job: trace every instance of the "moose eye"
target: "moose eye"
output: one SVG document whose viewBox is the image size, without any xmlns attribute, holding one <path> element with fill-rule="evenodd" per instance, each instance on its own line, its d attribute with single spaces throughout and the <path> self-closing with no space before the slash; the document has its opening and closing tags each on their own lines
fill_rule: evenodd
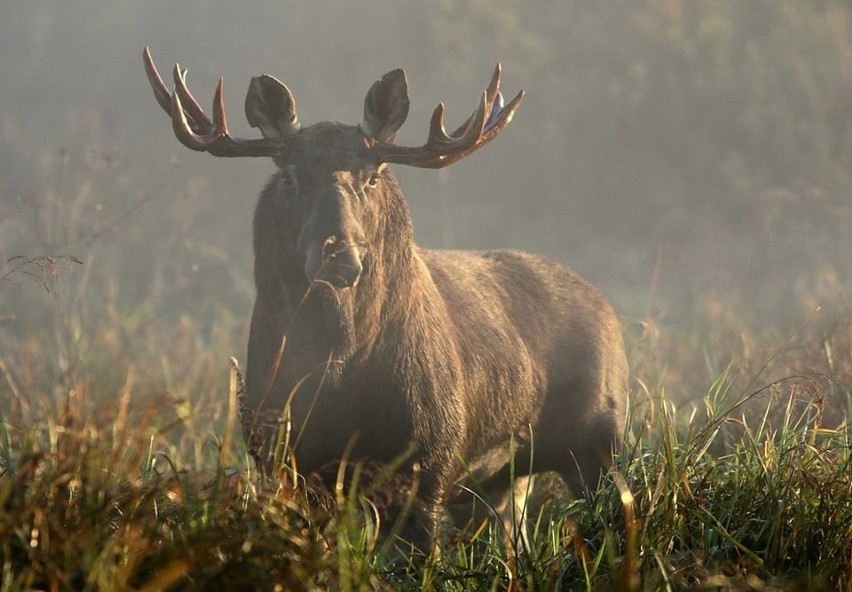
<svg viewBox="0 0 852 592">
<path fill-rule="evenodd" d="M 281 183 L 286 187 L 292 187 L 294 184 L 294 180 L 292 175 L 288 173 L 284 173 L 281 177 Z"/>
<path fill-rule="evenodd" d="M 373 173 L 369 176 L 368 181 L 368 183 L 369 187 L 374 188 L 378 185 L 379 181 L 379 177 L 378 173 Z"/>
</svg>

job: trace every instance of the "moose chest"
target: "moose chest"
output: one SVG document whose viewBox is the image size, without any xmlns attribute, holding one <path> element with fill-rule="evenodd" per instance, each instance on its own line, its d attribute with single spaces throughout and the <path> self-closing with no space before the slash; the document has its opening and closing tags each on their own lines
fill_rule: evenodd
<svg viewBox="0 0 852 592">
<path fill-rule="evenodd" d="M 340 386 L 312 385 L 302 393 L 297 393 L 291 400 L 292 421 L 298 443 L 296 451 L 300 467 L 305 471 L 311 471 L 340 459 L 346 453 L 351 460 L 369 459 L 381 463 L 390 462 L 406 451 L 413 438 L 411 411 L 405 394 L 397 384 L 393 384 L 393 369 L 388 367 L 379 373 L 367 372 L 364 367 L 343 375 Z"/>
</svg>

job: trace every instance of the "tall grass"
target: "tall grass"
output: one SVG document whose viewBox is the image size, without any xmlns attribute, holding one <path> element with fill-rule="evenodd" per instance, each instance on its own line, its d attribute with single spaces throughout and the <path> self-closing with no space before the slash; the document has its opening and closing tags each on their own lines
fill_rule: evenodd
<svg viewBox="0 0 852 592">
<path fill-rule="evenodd" d="M 586 494 L 571 499 L 553 478 L 538 495 L 544 506 L 532 509 L 528 550 L 495 520 L 450 526 L 440 561 L 429 561 L 397 540 L 385 541 L 379 500 L 391 495 L 371 487 L 367 471 L 341 488 L 324 490 L 287 477 L 263 479 L 253 472 L 238 431 L 236 374 L 228 372 L 225 345 L 182 327 L 193 346 L 176 349 L 142 382 L 138 365 L 126 360 L 124 381 L 116 388 L 100 387 L 98 365 L 78 367 L 69 387 L 42 394 L 28 392 L 20 379 L 33 352 L 9 348 L 0 367 L 5 404 L 0 429 L 0 549 L 3 589 L 91 590 L 372 589 L 694 589 L 848 589 L 852 582 L 852 444 L 847 420 L 852 382 L 852 324 L 847 319 L 828 330 L 813 320 L 766 349 L 751 346 L 752 358 L 722 343 L 704 343 L 704 348 L 733 359 L 712 382 L 684 373 L 673 379 L 668 348 L 693 348 L 695 338 L 659 326 L 656 332 L 632 335 L 635 383 L 630 434 L 611 474 Z M 703 396 L 676 404 L 665 392 L 672 383 L 685 390 L 703 389 Z M 797 372 L 821 358 L 821 371 Z M 163 392 L 139 390 L 159 381 Z M 739 342 L 760 340 L 754 335 L 742 335 Z"/>
</svg>

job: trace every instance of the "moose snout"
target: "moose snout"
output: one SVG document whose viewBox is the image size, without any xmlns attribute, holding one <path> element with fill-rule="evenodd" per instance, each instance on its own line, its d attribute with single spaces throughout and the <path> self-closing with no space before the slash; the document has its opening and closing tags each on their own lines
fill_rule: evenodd
<svg viewBox="0 0 852 592">
<path fill-rule="evenodd" d="M 316 281 L 325 283 L 336 289 L 353 288 L 358 284 L 363 270 L 363 259 L 366 249 L 350 241 L 342 241 L 333 236 L 325 240 L 319 258 L 308 257 L 307 268 L 308 275 Z"/>
</svg>

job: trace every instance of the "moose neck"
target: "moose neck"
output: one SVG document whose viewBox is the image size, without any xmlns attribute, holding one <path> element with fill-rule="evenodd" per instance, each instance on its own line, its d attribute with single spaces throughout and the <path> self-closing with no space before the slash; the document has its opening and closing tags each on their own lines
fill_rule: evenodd
<svg viewBox="0 0 852 592">
<path fill-rule="evenodd" d="M 302 263 L 292 256 L 291 247 L 287 243 L 298 231 L 268 215 L 268 200 L 263 210 L 259 204 L 254 223 L 255 275 L 258 302 L 287 341 L 284 365 L 293 365 L 294 376 L 326 366 L 326 384 L 336 384 L 354 358 L 368 356 L 388 321 L 403 318 L 411 302 L 414 279 L 414 250 L 412 222 L 404 199 L 395 179 L 391 176 L 383 199 L 384 205 L 377 232 L 369 238 L 369 249 L 364 271 L 357 285 L 351 288 L 335 289 L 323 284 L 311 284 L 304 272 Z M 270 197 L 277 182 L 275 175 L 261 196 L 261 202 Z"/>
</svg>

